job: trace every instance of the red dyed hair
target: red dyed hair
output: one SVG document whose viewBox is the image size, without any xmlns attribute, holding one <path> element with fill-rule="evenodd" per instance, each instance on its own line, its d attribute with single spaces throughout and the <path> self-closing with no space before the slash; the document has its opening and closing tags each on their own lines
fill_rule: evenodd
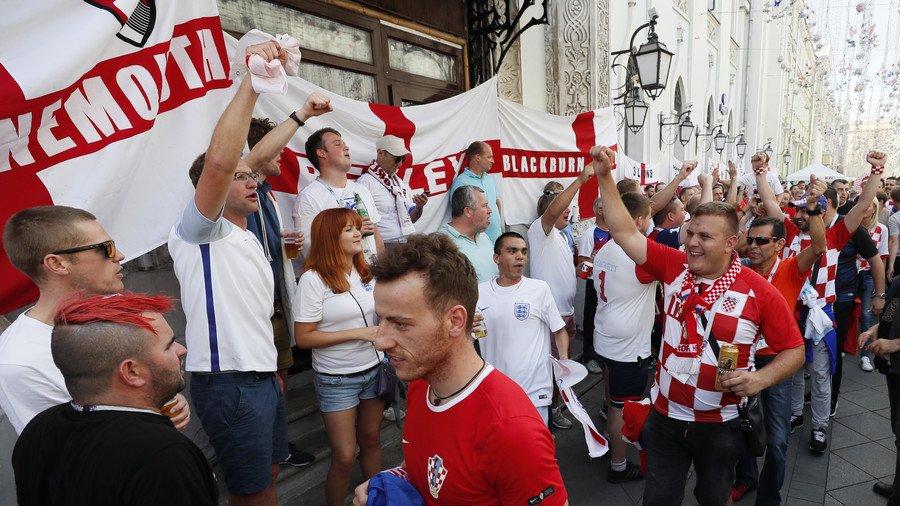
<svg viewBox="0 0 900 506">
<path fill-rule="evenodd" d="M 153 296 L 145 294 L 126 293 L 115 295 L 96 295 L 88 296 L 81 293 L 62 303 L 57 310 L 54 321 L 54 326 L 75 325 L 104 322 L 125 325 L 145 329 L 155 333 L 150 320 L 143 313 L 158 313 L 162 314 L 170 310 L 173 304 L 173 299 L 166 296 Z"/>
<path fill-rule="evenodd" d="M 313 270 L 318 273 L 326 285 L 339 294 L 350 290 L 350 284 L 345 273 L 350 269 L 346 256 L 340 245 L 340 237 L 344 228 L 348 223 L 358 228 L 362 227 L 362 219 L 355 211 L 345 208 L 335 208 L 322 211 L 314 219 L 311 226 L 311 246 L 302 272 Z M 356 268 L 363 282 L 367 283 L 373 279 L 362 251 L 352 257 L 352 266 Z"/>
</svg>

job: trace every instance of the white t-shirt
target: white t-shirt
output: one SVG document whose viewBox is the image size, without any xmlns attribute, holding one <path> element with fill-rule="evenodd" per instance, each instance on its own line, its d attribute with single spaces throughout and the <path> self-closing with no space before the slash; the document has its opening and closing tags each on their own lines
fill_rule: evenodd
<svg viewBox="0 0 900 506">
<path fill-rule="evenodd" d="M 371 174 L 365 173 L 355 182 L 369 190 L 373 198 L 375 207 L 381 215 L 381 219 L 378 223 L 378 228 L 384 242 L 394 242 L 400 240 L 409 235 L 414 234 L 416 230 L 410 216 L 410 210 L 415 207 L 412 198 L 412 191 L 404 181 L 400 179 L 400 183 L 406 195 L 396 195 Z"/>
<path fill-rule="evenodd" d="M 271 372 L 276 370 L 276 352 L 271 321 L 274 287 L 273 272 L 260 243 L 253 233 L 242 229 L 221 216 L 215 221 L 210 221 L 199 212 L 192 198 L 178 223 L 174 225 L 169 235 L 168 246 L 173 260 L 175 273 L 181 285 L 181 302 L 185 311 L 187 355 L 185 370 L 200 372 L 241 371 Z"/>
<path fill-rule="evenodd" d="M 311 225 L 317 214 L 323 210 L 342 207 L 355 209 L 355 194 L 359 194 L 373 224 L 378 225 L 381 220 L 381 215 L 368 189 L 354 181 L 347 181 L 345 188 L 332 188 L 323 181 L 317 178 L 301 191 L 295 203 L 293 214 L 295 227 L 304 233 L 305 238 L 303 251 L 309 251 L 311 236 Z M 374 236 L 370 236 L 363 239 L 363 244 L 367 259 L 375 254 L 376 246 Z"/>
<path fill-rule="evenodd" d="M 529 226 L 527 237 L 528 239 L 531 278 L 542 280 L 549 285 L 560 314 L 565 317 L 574 314 L 574 301 L 577 283 L 572 251 L 569 247 L 566 239 L 557 227 L 552 227 L 550 233 L 545 236 L 540 217 Z"/>
<path fill-rule="evenodd" d="M 739 186 L 746 188 L 751 196 L 756 189 L 756 179 L 755 174 L 751 171 L 741 176 L 738 181 Z M 769 170 L 766 174 L 766 181 L 776 196 L 784 192 L 785 191 L 776 174 Z"/>
<path fill-rule="evenodd" d="M 316 329 L 325 332 L 332 332 L 359 328 L 376 325 L 373 294 L 374 280 L 368 283 L 363 283 L 355 267 L 349 277 L 351 291 L 337 294 L 324 282 L 318 273 L 312 270 L 307 271 L 301 276 L 298 287 L 298 293 L 294 300 L 295 322 L 318 323 Z M 382 355 L 376 352 L 372 343 L 365 340 L 353 340 L 329 346 L 312 349 L 312 363 L 314 371 L 330 374 L 349 374 L 365 370 L 377 364 Z"/>
<path fill-rule="evenodd" d="M 24 428 L 35 415 L 51 407 L 71 400 L 61 373 L 54 363 L 51 352 L 51 335 L 53 327 L 28 316 L 26 311 L 17 318 L 0 336 L 0 405 L 12 424 L 17 434 L 21 433 Z"/>
<path fill-rule="evenodd" d="M 536 407 L 549 406 L 551 402 L 553 385 L 550 357 L 552 333 L 564 328 L 565 324 L 558 312 L 549 287 L 544 281 L 523 277 L 518 284 L 507 287 L 499 286 L 494 279 L 479 284 L 479 296 L 478 307 L 484 316 L 489 335 L 479 342 L 483 358 L 520 385 Z"/>
<path fill-rule="evenodd" d="M 640 358 L 647 358 L 651 352 L 650 336 L 654 322 L 656 282 L 652 281 L 645 283 L 638 279 L 635 262 L 611 239 L 594 257 L 592 279 L 598 295 L 598 304 L 594 319 L 594 350 L 603 357 L 620 362 L 633 362 Z"/>
</svg>

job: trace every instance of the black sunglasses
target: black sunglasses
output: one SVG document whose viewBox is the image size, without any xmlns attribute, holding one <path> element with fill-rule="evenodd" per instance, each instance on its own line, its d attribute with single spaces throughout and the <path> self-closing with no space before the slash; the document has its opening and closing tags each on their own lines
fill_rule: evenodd
<svg viewBox="0 0 900 506">
<path fill-rule="evenodd" d="M 100 243 L 61 250 L 52 252 L 52 254 L 68 254 L 91 250 L 98 249 L 104 249 L 106 257 L 111 259 L 115 257 L 117 252 L 114 240 L 109 240 Z"/>
<path fill-rule="evenodd" d="M 755 237 L 747 236 L 747 241 L 748 245 L 754 243 L 759 246 L 765 245 L 778 240 L 774 237 L 767 237 L 761 236 Z"/>
</svg>

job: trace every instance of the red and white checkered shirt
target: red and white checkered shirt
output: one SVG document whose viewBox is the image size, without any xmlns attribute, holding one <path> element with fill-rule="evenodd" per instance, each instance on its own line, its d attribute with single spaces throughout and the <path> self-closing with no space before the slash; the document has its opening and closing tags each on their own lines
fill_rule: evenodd
<svg viewBox="0 0 900 506">
<path fill-rule="evenodd" d="M 702 422 L 723 422 L 737 417 L 736 398 L 733 394 L 720 392 L 715 389 L 718 360 L 710 346 L 705 345 L 701 354 L 699 373 L 688 377 L 685 383 L 665 367 L 667 360 L 681 342 L 684 322 L 681 300 L 682 283 L 687 271 L 686 253 L 648 240 L 647 247 L 647 261 L 640 267 L 662 283 L 664 302 L 666 310 L 660 361 L 650 399 L 658 412 L 673 419 Z M 705 312 L 707 320 L 712 319 L 712 332 L 719 344 L 732 343 L 739 348 L 737 370 L 749 370 L 754 345 L 762 333 L 766 335 L 769 347 L 776 353 L 786 349 L 802 346 L 803 342 L 791 311 L 781 294 L 765 279 L 748 268 L 742 267 L 736 279 L 722 296 L 715 317 L 709 311 Z M 716 281 L 697 277 L 697 283 L 712 283 Z M 698 331 L 702 333 L 702 322 L 698 317 Z"/>
<path fill-rule="evenodd" d="M 887 258 L 889 253 L 888 246 L 888 228 L 883 224 L 876 222 L 872 229 L 869 230 L 870 236 L 879 253 L 879 256 L 883 259 Z M 867 259 L 857 255 L 857 271 L 866 271 L 872 269 Z"/>
<path fill-rule="evenodd" d="M 843 220 L 833 222 L 826 231 L 827 250 L 821 259 L 816 279 L 811 279 L 819 295 L 820 304 L 823 299 L 825 304 L 832 304 L 836 298 L 835 280 L 836 276 L 838 259 L 840 252 L 852 236 L 852 232 L 848 229 Z M 801 232 L 790 244 L 790 256 L 794 256 L 811 245 L 811 237 L 806 233 Z"/>
</svg>

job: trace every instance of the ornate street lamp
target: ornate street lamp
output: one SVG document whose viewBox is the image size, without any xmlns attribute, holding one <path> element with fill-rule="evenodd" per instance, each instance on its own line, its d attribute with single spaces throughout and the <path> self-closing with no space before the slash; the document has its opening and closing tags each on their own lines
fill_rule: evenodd
<svg viewBox="0 0 900 506">
<path fill-rule="evenodd" d="M 735 147 L 737 156 L 742 159 L 746 152 L 746 147 L 747 145 L 743 134 L 739 134 Z"/>
<path fill-rule="evenodd" d="M 643 128 L 649 106 L 644 101 L 640 93 L 640 89 L 637 85 L 633 85 L 627 94 L 624 101 L 625 119 L 628 127 L 635 135 Z"/>
<path fill-rule="evenodd" d="M 694 130 L 694 126 L 690 119 L 690 109 L 679 114 L 675 117 L 675 121 L 669 122 L 665 122 L 665 116 L 663 113 L 659 113 L 660 138 L 660 143 L 671 144 L 675 141 L 669 142 L 663 140 L 663 131 L 666 126 L 678 125 L 678 141 L 684 146 L 689 143 Z"/>
<path fill-rule="evenodd" d="M 634 71 L 639 78 L 640 88 L 653 100 L 657 99 L 665 89 L 670 69 L 673 53 L 667 49 L 666 45 L 658 40 L 658 36 L 655 31 L 658 17 L 655 9 L 651 9 L 649 22 L 638 27 L 632 34 L 628 49 L 612 52 L 613 60 L 612 67 L 623 66 L 615 62 L 619 56 L 627 54 L 629 59 L 627 68 L 626 81 Z M 647 42 L 636 48 L 634 44 L 638 33 L 645 28 L 649 28 L 648 38 Z"/>
<path fill-rule="evenodd" d="M 789 166 L 792 159 L 792 155 L 787 148 L 785 152 L 783 155 L 783 159 L 785 166 Z"/>
<path fill-rule="evenodd" d="M 727 135 L 722 132 L 721 126 L 719 126 L 718 131 L 713 137 L 714 146 L 717 153 L 720 154 L 724 150 L 727 139 Z"/>
</svg>

